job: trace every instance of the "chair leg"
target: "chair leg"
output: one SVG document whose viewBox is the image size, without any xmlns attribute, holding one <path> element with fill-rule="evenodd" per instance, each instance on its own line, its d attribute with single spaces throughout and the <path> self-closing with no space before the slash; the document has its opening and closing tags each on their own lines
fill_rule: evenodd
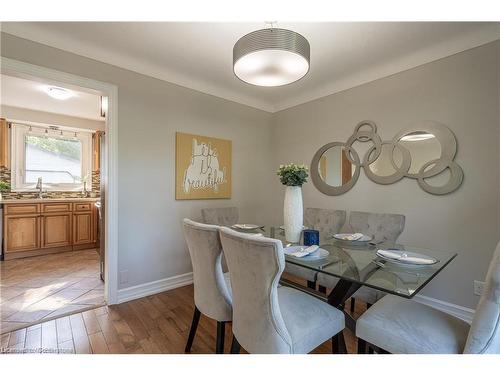
<svg viewBox="0 0 500 375">
<path fill-rule="evenodd" d="M 358 354 L 366 354 L 366 341 L 360 338 L 357 338 L 357 350 Z"/>
<path fill-rule="evenodd" d="M 230 352 L 232 354 L 239 354 L 240 352 L 240 345 L 236 338 L 233 333 L 233 335 Z"/>
<path fill-rule="evenodd" d="M 353 312 L 355 311 L 355 302 L 356 302 L 354 297 L 351 297 L 350 307 L 350 311 Z"/>
<path fill-rule="evenodd" d="M 195 305 L 194 312 L 192 322 L 189 334 L 187 344 L 186 342 L 185 352 L 187 353 L 191 351 L 192 343 L 193 343 L 197 328 L 200 319 L 201 313 Z"/>
<path fill-rule="evenodd" d="M 224 348 L 225 328 L 225 322 L 221 322 L 217 321 L 217 327 L 216 348 L 216 354 L 223 354 L 224 352 Z"/>
<path fill-rule="evenodd" d="M 343 333 L 343 330 L 336 335 L 332 337 L 332 353 L 335 354 L 347 354 L 347 351 Z"/>
<path fill-rule="evenodd" d="M 314 290 L 316 289 L 316 283 L 315 281 L 307 280 L 307 287 Z"/>
<path fill-rule="evenodd" d="M 320 293 L 326 294 L 327 290 L 325 286 L 321 285 L 319 285 L 318 289 Z"/>
</svg>

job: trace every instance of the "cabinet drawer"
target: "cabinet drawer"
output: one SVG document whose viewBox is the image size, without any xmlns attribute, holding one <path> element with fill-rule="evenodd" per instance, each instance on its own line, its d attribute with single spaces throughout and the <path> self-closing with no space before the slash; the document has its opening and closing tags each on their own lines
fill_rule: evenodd
<svg viewBox="0 0 500 375">
<path fill-rule="evenodd" d="M 74 211 L 90 211 L 91 209 L 92 203 L 74 203 Z"/>
<path fill-rule="evenodd" d="M 92 204 L 94 203 L 73 203 L 73 211 L 88 211 L 92 210 Z"/>
<path fill-rule="evenodd" d="M 38 213 L 39 211 L 39 205 L 37 204 L 16 204 L 12 205 L 10 204 L 6 204 L 4 210 L 6 215 L 30 214 Z"/>
<path fill-rule="evenodd" d="M 48 204 L 42 204 L 42 213 L 63 212 L 70 212 L 71 210 L 71 203 L 50 203 Z"/>
</svg>

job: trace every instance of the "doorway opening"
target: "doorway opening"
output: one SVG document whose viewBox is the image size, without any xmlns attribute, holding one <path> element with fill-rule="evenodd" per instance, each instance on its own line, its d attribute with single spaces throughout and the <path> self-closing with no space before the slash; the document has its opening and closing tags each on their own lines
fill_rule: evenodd
<svg viewBox="0 0 500 375">
<path fill-rule="evenodd" d="M 0 206 L 2 249 L 0 266 L 1 300 L 0 325 L 1 334 L 45 321 L 116 302 L 116 210 L 114 188 L 116 177 L 116 112 L 117 90 L 116 86 L 8 59 L 2 57 L 0 80 L 2 92 L 0 134 L 0 180 L 2 184 Z"/>
</svg>

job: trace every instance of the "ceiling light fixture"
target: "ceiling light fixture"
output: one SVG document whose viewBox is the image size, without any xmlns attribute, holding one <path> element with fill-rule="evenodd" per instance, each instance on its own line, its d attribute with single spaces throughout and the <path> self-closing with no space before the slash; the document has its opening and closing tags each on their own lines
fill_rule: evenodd
<svg viewBox="0 0 500 375">
<path fill-rule="evenodd" d="M 300 79 L 308 73 L 310 66 L 310 45 L 305 37 L 291 30 L 270 27 L 252 32 L 240 38 L 233 47 L 233 71 L 240 80 L 253 85 L 269 87 L 287 85 Z"/>
<path fill-rule="evenodd" d="M 59 87 L 47 87 L 46 89 L 46 93 L 51 97 L 55 99 L 62 100 L 66 100 L 74 96 L 73 92 L 63 88 Z"/>
</svg>

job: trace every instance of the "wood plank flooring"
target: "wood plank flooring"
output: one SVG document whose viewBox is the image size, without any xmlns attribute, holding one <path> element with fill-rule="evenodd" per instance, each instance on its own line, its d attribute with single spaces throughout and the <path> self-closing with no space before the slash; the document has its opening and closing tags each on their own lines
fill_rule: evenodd
<svg viewBox="0 0 500 375">
<path fill-rule="evenodd" d="M 7 353 L 14 351 L 62 353 L 145 353 L 149 354 L 164 353 L 183 353 L 191 321 L 194 306 L 193 301 L 193 286 L 187 286 L 114 306 L 105 306 L 42 323 L 1 335 L 0 350 Z M 191 353 L 202 354 L 215 353 L 216 322 L 202 315 Z M 345 338 L 349 353 L 355 353 L 356 349 L 355 339 L 352 333 L 345 329 Z M 231 341 L 231 324 L 226 324 L 225 351 L 228 354 Z M 314 353 L 331 353 L 331 343 L 328 341 L 316 349 Z M 361 303 L 357 303 L 356 315 L 362 313 L 364 309 Z"/>
<path fill-rule="evenodd" d="M 99 276 L 99 255 L 95 249 L 91 249 L 4 261 L 0 262 L 0 333 L 8 332 L 49 319 L 84 310 L 104 304 L 104 285 Z M 35 334 L 31 334 L 30 339 L 36 341 Z"/>
</svg>

